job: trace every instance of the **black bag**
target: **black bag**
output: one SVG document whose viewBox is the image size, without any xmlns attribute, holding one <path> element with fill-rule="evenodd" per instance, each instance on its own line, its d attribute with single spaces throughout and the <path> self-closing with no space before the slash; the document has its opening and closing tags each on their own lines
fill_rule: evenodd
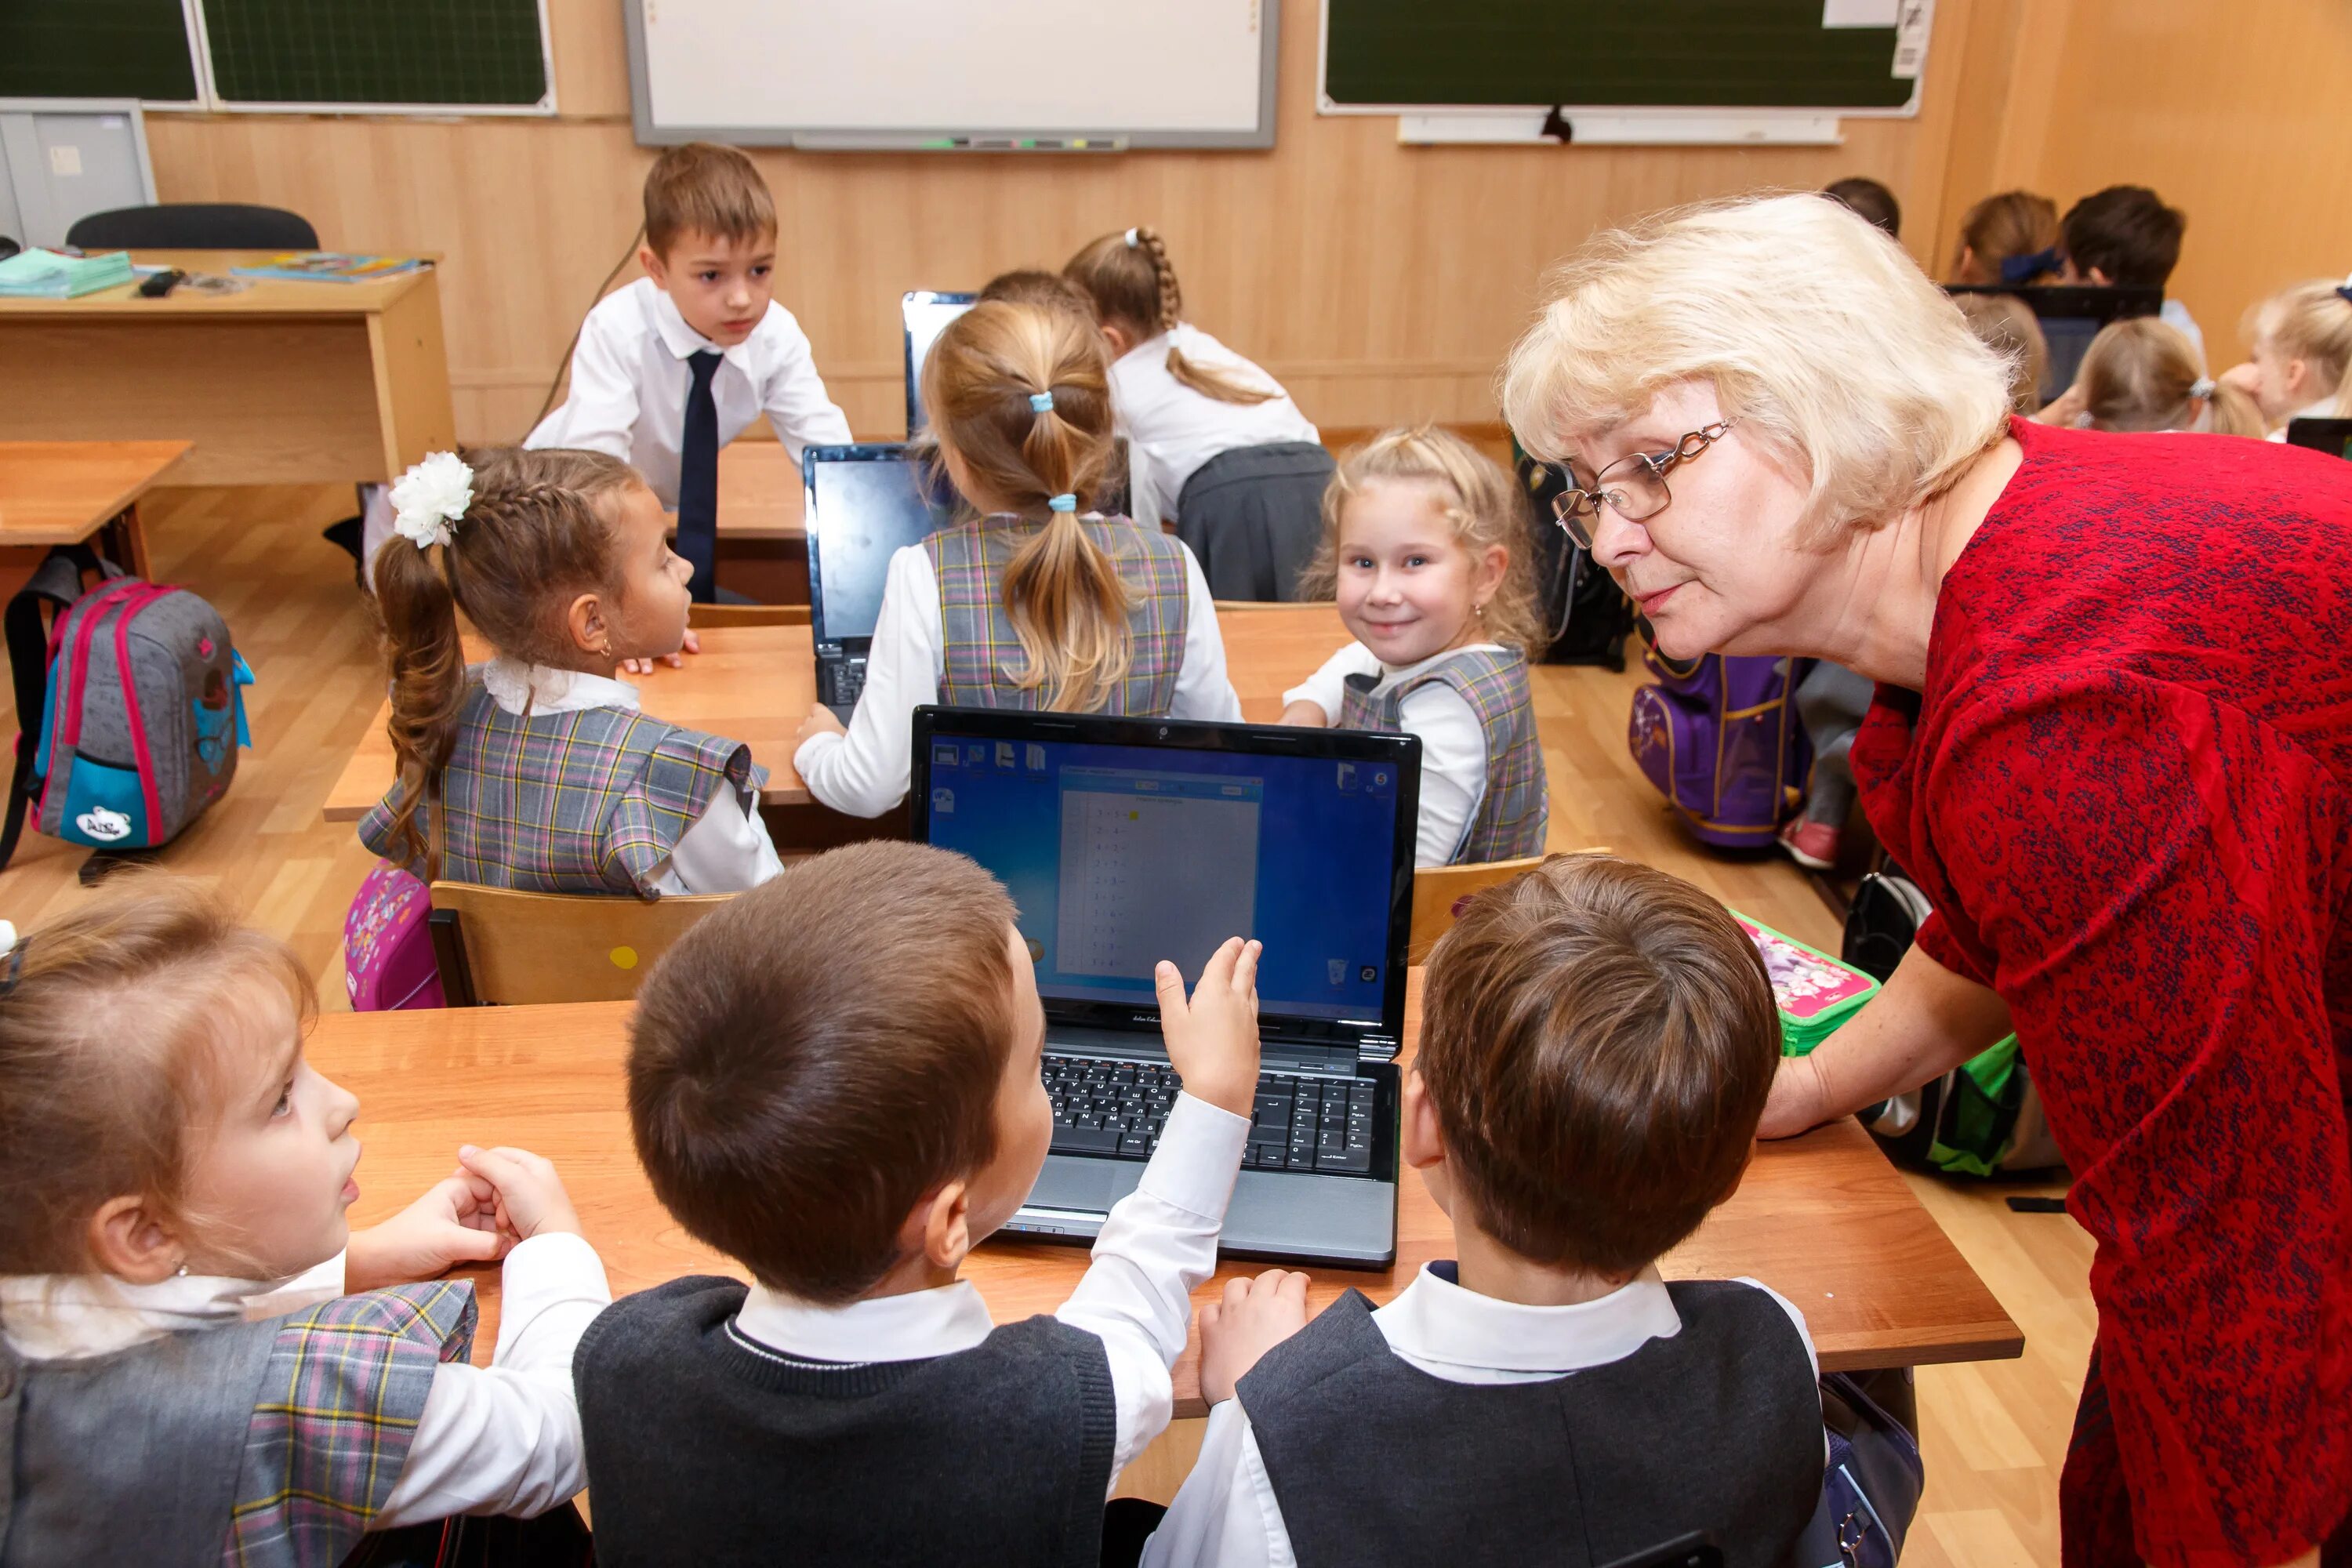
<svg viewBox="0 0 2352 1568">
<path fill-rule="evenodd" d="M 1538 663 L 1598 665 L 1617 672 L 1625 668 L 1624 645 L 1635 624 L 1634 607 L 1606 573 L 1593 564 L 1589 552 L 1574 543 L 1556 520 L 1552 501 L 1569 487 L 1559 468 L 1528 457 L 1514 442 L 1515 469 L 1530 506 L 1529 541 L 1540 616 L 1550 639 Z"/>
</svg>

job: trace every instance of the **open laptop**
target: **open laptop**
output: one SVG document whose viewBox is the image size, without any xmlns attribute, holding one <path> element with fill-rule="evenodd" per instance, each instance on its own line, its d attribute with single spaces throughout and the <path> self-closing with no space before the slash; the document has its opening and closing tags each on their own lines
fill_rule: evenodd
<svg viewBox="0 0 2352 1568">
<path fill-rule="evenodd" d="M 2053 286 L 1945 285 L 1947 294 L 2011 294 L 2025 303 L 2035 316 L 2049 352 L 2041 397 L 2045 404 L 2054 401 L 2072 386 L 2084 353 L 2101 328 L 2116 321 L 2159 314 L 2163 302 L 2163 289 L 2155 287 L 2074 285 Z"/>
<path fill-rule="evenodd" d="M 928 465 L 899 443 L 810 447 L 803 451 L 804 518 L 818 698 L 846 722 L 863 688 L 868 653 L 892 553 L 949 524 L 950 512 L 930 497 Z"/>
<path fill-rule="evenodd" d="M 914 290 L 904 293 L 901 305 L 905 336 L 905 381 L 908 436 L 911 441 L 924 429 L 919 391 L 920 372 L 930 347 L 946 326 L 977 300 L 975 293 Z"/>
<path fill-rule="evenodd" d="M 1090 1242 L 1114 1203 L 1136 1188 L 1178 1087 L 1160 1033 L 1152 970 L 1160 958 L 1176 961 L 1190 988 L 1220 942 L 1234 934 L 1264 941 L 1258 980 L 1263 1067 L 1245 1158 L 1220 1241 L 1229 1255 L 1347 1267 L 1382 1268 L 1395 1259 L 1398 1160 L 1397 1052 L 1402 1039 L 1421 761 L 1418 738 L 1370 732 L 925 707 L 914 710 L 910 809 L 913 837 L 971 856 L 1009 888 L 1033 956 L 1048 1025 L 1044 1073 L 1055 1116 L 1052 1152 L 1010 1230 L 1043 1238 Z"/>
<path fill-rule="evenodd" d="M 2327 453 L 2340 458 L 2352 458 L 2352 419 L 2318 416 L 2291 418 L 2286 427 L 2286 440 L 2289 444 Z"/>
</svg>

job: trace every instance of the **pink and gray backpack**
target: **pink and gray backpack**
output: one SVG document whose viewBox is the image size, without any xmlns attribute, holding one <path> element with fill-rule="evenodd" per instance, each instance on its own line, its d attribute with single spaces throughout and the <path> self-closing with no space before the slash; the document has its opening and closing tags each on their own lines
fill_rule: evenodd
<svg viewBox="0 0 2352 1568">
<path fill-rule="evenodd" d="M 6 607 L 5 624 L 20 726 L 16 769 L 0 843 L 0 868 L 13 856 L 29 808 L 41 833 L 106 853 L 153 848 L 172 840 L 226 791 L 236 773 L 238 749 L 251 743 L 240 689 L 253 679 L 217 611 L 189 591 L 129 577 L 83 546 L 55 551 Z"/>
<path fill-rule="evenodd" d="M 1687 662 L 1672 660 L 1656 648 L 1641 625 L 1643 663 L 1656 679 L 1635 691 L 1629 719 L 1629 747 L 1635 760 L 1701 841 L 1724 847 L 1769 847 L 1781 823 L 1800 805 L 1811 766 L 1811 748 L 1796 706 L 1796 689 L 1811 662 L 1780 658 L 1706 654 Z"/>
</svg>

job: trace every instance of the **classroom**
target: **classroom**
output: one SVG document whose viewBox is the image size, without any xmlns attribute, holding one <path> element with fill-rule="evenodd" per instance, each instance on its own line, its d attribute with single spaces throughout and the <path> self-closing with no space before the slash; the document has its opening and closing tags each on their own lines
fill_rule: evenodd
<svg viewBox="0 0 2352 1568">
<path fill-rule="evenodd" d="M 2352 295 L 2349 19 L 2326 0 L 118 0 L 0 7 L 0 731 L 16 734 L 0 870 L 0 1563 L 1556 1564 L 1585 1568 L 2331 1568 L 2352 1559 Z"/>
</svg>

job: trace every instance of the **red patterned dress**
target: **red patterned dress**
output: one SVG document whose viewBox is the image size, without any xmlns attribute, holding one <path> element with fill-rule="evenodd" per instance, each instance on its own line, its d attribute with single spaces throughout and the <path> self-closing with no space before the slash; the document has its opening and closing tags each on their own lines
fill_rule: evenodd
<svg viewBox="0 0 2352 1568">
<path fill-rule="evenodd" d="M 2068 1206 L 2098 1244 L 2091 1281 L 2100 1325 L 2061 1489 L 2066 1564 L 2268 1565 L 2339 1530 L 2352 1501 L 2352 463 L 2292 447 L 2205 435 L 2113 436 L 2015 424 L 2025 461 L 1941 585 L 1921 695 L 1883 688 L 1852 752 L 1873 827 L 1936 906 L 1918 943 L 1943 966 L 1991 986 L 2008 1001 L 2054 1133 L 2075 1174 Z M 2352 1528 L 2344 1528 L 2325 1561 L 2352 1563 Z"/>
</svg>

